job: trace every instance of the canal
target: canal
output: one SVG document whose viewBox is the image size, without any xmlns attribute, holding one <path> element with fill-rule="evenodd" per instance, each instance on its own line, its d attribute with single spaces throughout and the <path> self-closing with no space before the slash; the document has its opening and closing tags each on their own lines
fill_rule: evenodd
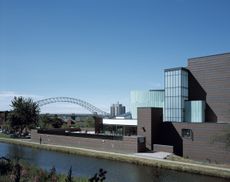
<svg viewBox="0 0 230 182">
<path fill-rule="evenodd" d="M 182 181 L 191 182 L 227 182 L 228 180 L 218 178 L 186 173 L 169 170 L 160 169 L 156 169 L 152 167 L 140 166 L 132 164 L 121 162 L 94 158 L 81 156 L 62 153 L 57 152 L 38 149 L 31 148 L 12 144 L 0 143 L 0 156 L 6 156 L 10 158 L 18 157 L 28 162 L 44 169 L 48 170 L 55 166 L 57 172 L 67 174 L 69 168 L 72 165 L 73 175 L 78 176 L 92 177 L 101 167 L 109 172 L 106 174 L 107 180 L 105 181 L 118 182 L 178 182 Z"/>
</svg>

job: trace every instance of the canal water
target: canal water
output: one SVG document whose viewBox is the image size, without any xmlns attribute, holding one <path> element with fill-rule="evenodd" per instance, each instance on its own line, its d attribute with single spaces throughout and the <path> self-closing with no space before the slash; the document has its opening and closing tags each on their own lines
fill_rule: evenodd
<svg viewBox="0 0 230 182">
<path fill-rule="evenodd" d="M 72 167 L 73 175 L 87 177 L 91 177 L 101 168 L 105 169 L 108 172 L 106 176 L 108 182 L 227 182 L 228 180 L 212 177 L 198 175 L 180 172 L 170 170 L 158 169 L 152 167 L 140 166 L 132 164 L 122 162 L 100 159 L 69 154 L 62 153 L 51 151 L 36 149 L 10 144 L 0 143 L 0 156 L 6 156 L 10 158 L 18 157 L 28 162 L 44 169 L 48 170 L 55 166 L 57 172 L 67 174 L 71 165 Z"/>
</svg>

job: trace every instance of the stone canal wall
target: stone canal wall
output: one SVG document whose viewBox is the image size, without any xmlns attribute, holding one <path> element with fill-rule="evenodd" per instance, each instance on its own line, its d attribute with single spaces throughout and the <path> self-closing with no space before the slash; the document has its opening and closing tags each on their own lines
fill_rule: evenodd
<svg viewBox="0 0 230 182">
<path fill-rule="evenodd" d="M 55 134 L 42 134 L 37 132 L 37 130 L 32 130 L 31 133 L 31 140 L 34 142 L 40 143 L 40 137 L 41 139 L 42 144 L 46 144 L 59 145 L 74 147 L 85 148 L 98 150 L 114 152 L 118 152 L 131 153 L 141 152 L 145 150 L 145 139 L 144 137 L 132 136 L 123 136 L 123 139 L 119 140 L 104 139 L 96 138 L 91 138 L 75 136 L 53 135 Z"/>
</svg>

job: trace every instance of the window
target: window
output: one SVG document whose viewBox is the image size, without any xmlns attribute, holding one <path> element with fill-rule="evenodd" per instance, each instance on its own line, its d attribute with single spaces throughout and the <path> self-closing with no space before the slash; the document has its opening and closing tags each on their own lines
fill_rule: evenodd
<svg viewBox="0 0 230 182">
<path fill-rule="evenodd" d="M 181 122 L 184 120 L 183 117 L 184 115 L 182 111 L 183 111 L 184 105 L 184 100 L 188 100 L 188 94 L 187 81 L 188 74 L 186 70 L 183 70 L 179 68 L 178 70 L 167 70 L 165 73 L 165 98 L 164 111 L 165 115 L 164 117 L 164 121 L 168 121 Z"/>
<path fill-rule="evenodd" d="M 193 134 L 191 129 L 182 129 L 181 132 L 183 138 L 188 138 L 193 139 Z"/>
</svg>

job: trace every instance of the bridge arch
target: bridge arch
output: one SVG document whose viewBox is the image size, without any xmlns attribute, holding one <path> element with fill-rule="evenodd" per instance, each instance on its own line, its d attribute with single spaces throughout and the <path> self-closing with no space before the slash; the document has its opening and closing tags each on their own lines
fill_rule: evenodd
<svg viewBox="0 0 230 182">
<path fill-rule="evenodd" d="M 54 98 L 49 98 L 37 101 L 37 104 L 41 107 L 45 105 L 46 105 L 59 102 L 64 102 L 76 104 L 86 109 L 92 113 L 95 114 L 96 112 L 96 114 L 105 116 L 106 115 L 110 115 L 104 111 L 103 111 L 100 109 L 85 101 L 79 99 L 67 97 L 52 97 Z"/>
</svg>

